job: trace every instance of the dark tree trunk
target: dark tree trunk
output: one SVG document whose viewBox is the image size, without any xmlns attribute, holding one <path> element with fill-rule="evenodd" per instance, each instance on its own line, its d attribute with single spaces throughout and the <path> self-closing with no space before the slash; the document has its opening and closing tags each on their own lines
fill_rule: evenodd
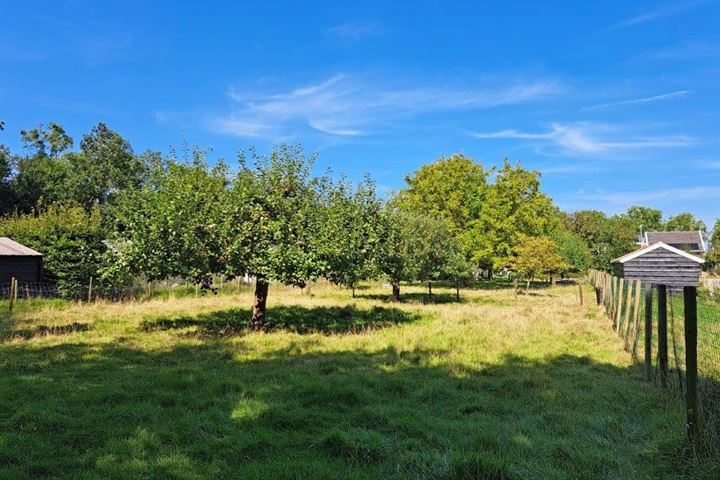
<svg viewBox="0 0 720 480">
<path fill-rule="evenodd" d="M 488 280 L 492 280 L 493 273 L 492 268 L 489 268 L 487 271 L 487 278 Z"/>
<path fill-rule="evenodd" d="M 428 285 L 429 297 L 432 297 L 432 286 L 431 282 L 428 282 Z"/>
<path fill-rule="evenodd" d="M 265 324 L 266 314 L 266 305 L 269 287 L 269 284 L 264 277 L 258 276 L 256 282 L 254 301 L 252 315 L 252 328 L 257 330 L 263 328 Z"/>
<path fill-rule="evenodd" d="M 355 286 L 354 282 L 351 286 L 352 294 L 352 298 L 355 298 Z"/>
<path fill-rule="evenodd" d="M 392 297 L 394 301 L 399 301 L 400 299 L 400 284 L 399 280 L 393 280 L 392 283 Z"/>
<path fill-rule="evenodd" d="M 460 289 L 459 282 L 456 282 L 456 301 L 459 302 L 460 300 Z"/>
</svg>

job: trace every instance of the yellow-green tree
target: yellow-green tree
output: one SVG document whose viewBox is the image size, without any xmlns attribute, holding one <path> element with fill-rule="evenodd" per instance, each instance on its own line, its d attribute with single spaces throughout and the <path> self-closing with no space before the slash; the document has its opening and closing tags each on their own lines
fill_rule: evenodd
<svg viewBox="0 0 720 480">
<path fill-rule="evenodd" d="M 531 281 L 536 277 L 540 275 L 549 274 L 560 271 L 566 268 L 566 267 L 558 251 L 557 245 L 552 239 L 542 236 L 536 237 L 528 236 L 522 238 L 513 250 L 514 255 L 510 259 L 511 268 L 527 281 L 527 288 L 529 288 Z"/>
</svg>

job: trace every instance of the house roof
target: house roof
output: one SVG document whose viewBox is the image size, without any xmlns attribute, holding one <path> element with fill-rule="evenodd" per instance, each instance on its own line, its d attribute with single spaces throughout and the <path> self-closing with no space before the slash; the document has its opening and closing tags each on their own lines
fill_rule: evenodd
<svg viewBox="0 0 720 480">
<path fill-rule="evenodd" d="M 661 248 L 694 261 L 701 264 L 705 262 L 705 260 L 701 258 L 666 244 L 662 242 L 658 242 L 631 252 L 621 257 L 612 260 L 612 263 L 624 263 L 640 256 L 644 254 L 655 250 Z"/>
<path fill-rule="evenodd" d="M 0 256 L 42 256 L 42 254 L 30 248 L 16 242 L 6 237 L 0 237 Z"/>
<path fill-rule="evenodd" d="M 697 250 L 704 251 L 705 247 L 701 232 L 697 231 L 669 231 L 665 232 L 646 232 L 646 244 L 651 245 L 660 242 L 668 244 L 697 245 Z"/>
</svg>

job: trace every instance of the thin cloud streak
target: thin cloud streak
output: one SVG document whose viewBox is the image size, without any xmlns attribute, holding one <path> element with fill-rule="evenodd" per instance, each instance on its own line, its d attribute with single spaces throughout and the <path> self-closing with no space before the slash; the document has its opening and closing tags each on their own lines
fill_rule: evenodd
<svg viewBox="0 0 720 480">
<path fill-rule="evenodd" d="M 672 188 L 660 190 L 640 192 L 636 191 L 609 191 L 599 190 L 593 193 L 576 192 L 572 195 L 579 201 L 603 202 L 608 204 L 626 206 L 668 200 L 676 201 L 679 200 L 692 200 L 715 199 L 720 193 L 720 186 L 695 186 L 686 188 Z"/>
<path fill-rule="evenodd" d="M 647 97 L 638 98 L 596 105 L 583 108 L 584 111 L 598 110 L 620 106 L 643 104 L 651 103 L 686 97 L 691 92 L 687 90 L 682 90 L 664 94 Z"/>
<path fill-rule="evenodd" d="M 492 84 L 470 87 L 432 86 L 411 87 L 403 86 L 385 86 L 379 83 L 364 83 L 339 73 L 319 83 L 295 88 L 283 93 L 243 92 L 231 87 L 226 94 L 233 102 L 231 114 L 217 114 L 210 124 L 215 131 L 241 136 L 260 136 L 278 131 L 296 130 L 304 127 L 330 135 L 350 137 L 381 132 L 387 128 L 421 115 L 436 112 L 476 110 L 529 102 L 553 96 L 561 92 L 563 88 L 555 82 L 544 80 L 525 82 L 518 81 L 509 85 Z"/>
<path fill-rule="evenodd" d="M 720 44 L 711 42 L 699 41 L 689 41 L 658 49 L 646 51 L 630 58 L 630 61 L 657 60 L 665 60 L 678 61 L 695 60 L 709 58 L 720 58 Z"/>
<path fill-rule="evenodd" d="M 675 16 L 713 2 L 713 1 L 704 0 L 700 1 L 669 4 L 652 11 L 647 12 L 639 15 L 622 20 L 610 26 L 606 31 L 616 30 L 631 27 L 656 20 L 669 17 Z"/>
<path fill-rule="evenodd" d="M 384 29 L 376 22 L 358 23 L 360 22 L 348 22 L 328 28 L 324 31 L 324 35 L 346 42 L 353 43 L 366 38 L 380 35 Z"/>
<path fill-rule="evenodd" d="M 543 141 L 547 144 L 558 147 L 566 153 L 579 154 L 597 154 L 611 151 L 660 148 L 683 147 L 694 145 L 696 141 L 690 137 L 682 135 L 674 135 L 647 137 L 633 137 L 625 139 L 608 138 L 608 134 L 615 130 L 606 126 L 586 123 L 562 124 L 556 123 L 551 126 L 551 131 L 538 133 L 532 132 L 524 132 L 510 129 L 493 132 L 487 132 L 471 133 L 472 137 L 482 139 L 504 139 L 537 140 Z"/>
</svg>

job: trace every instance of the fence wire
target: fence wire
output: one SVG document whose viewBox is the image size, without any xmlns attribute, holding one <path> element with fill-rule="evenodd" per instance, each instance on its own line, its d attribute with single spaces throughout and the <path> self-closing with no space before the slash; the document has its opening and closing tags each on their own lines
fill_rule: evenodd
<svg viewBox="0 0 720 480">
<path fill-rule="evenodd" d="M 697 343 L 699 423 L 698 447 L 705 452 L 718 452 L 720 448 L 720 294 L 699 287 L 697 298 Z M 637 362 L 643 362 L 646 342 L 645 327 L 645 294 L 648 284 L 620 279 L 603 272 L 590 272 L 590 282 L 595 287 L 598 303 L 603 305 L 615 330 L 625 343 L 625 348 Z M 658 308 L 658 291 L 654 288 L 652 294 L 651 327 L 650 343 L 652 354 L 652 379 L 659 384 L 664 384 L 668 394 L 684 399 L 687 395 L 685 341 L 685 310 L 683 290 L 667 288 L 667 376 L 663 383 L 659 367 Z"/>
</svg>

